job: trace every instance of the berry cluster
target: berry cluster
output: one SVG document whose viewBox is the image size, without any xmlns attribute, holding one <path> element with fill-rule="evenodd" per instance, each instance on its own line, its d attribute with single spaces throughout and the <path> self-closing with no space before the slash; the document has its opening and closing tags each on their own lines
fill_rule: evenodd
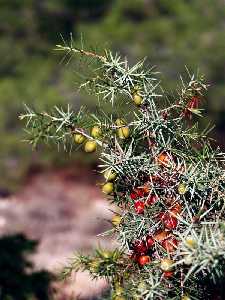
<svg viewBox="0 0 225 300">
<path fill-rule="evenodd" d="M 140 267 L 142 267 L 152 262 L 151 260 L 160 261 L 160 267 L 163 272 L 164 277 L 168 278 L 173 276 L 172 266 L 174 262 L 170 257 L 174 254 L 179 243 L 178 237 L 174 235 L 173 231 L 176 230 L 179 222 L 178 220 L 183 208 L 179 200 L 179 195 L 184 195 L 187 191 L 187 186 L 183 183 L 179 183 L 176 188 L 176 192 L 171 195 L 165 192 L 170 184 L 176 184 L 176 180 L 178 176 L 175 161 L 171 156 L 165 153 L 161 153 L 155 160 L 159 166 L 159 171 L 161 175 L 157 174 L 149 177 L 149 180 L 145 181 L 142 186 L 134 188 L 129 195 L 129 197 L 133 203 L 134 211 L 136 214 L 146 216 L 145 223 L 149 217 L 154 220 L 154 224 L 153 228 L 149 228 L 149 233 L 142 238 L 130 243 L 130 248 L 132 252 L 131 257 Z M 154 215 L 148 215 L 148 210 L 153 208 L 153 206 L 157 206 L 156 209 L 157 213 Z M 168 176 L 169 169 L 172 169 L 171 176 Z"/>
</svg>

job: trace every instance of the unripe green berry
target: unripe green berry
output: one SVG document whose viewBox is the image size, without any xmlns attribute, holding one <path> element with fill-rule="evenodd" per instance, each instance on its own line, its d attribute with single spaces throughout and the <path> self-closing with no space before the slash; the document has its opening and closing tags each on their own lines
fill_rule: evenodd
<svg viewBox="0 0 225 300">
<path fill-rule="evenodd" d="M 84 135 L 79 133 L 75 133 L 73 137 L 74 137 L 74 142 L 78 144 L 82 144 L 85 140 L 85 136 Z"/>
<path fill-rule="evenodd" d="M 112 182 L 109 182 L 105 183 L 102 187 L 102 192 L 108 195 L 112 193 L 114 189 L 114 186 Z"/>
<path fill-rule="evenodd" d="M 191 299 L 188 295 L 184 295 L 181 299 L 182 300 L 191 300 Z"/>
<path fill-rule="evenodd" d="M 100 127 L 98 126 L 94 126 L 91 130 L 91 135 L 92 137 L 97 139 L 101 137 L 102 133 L 102 131 Z"/>
<path fill-rule="evenodd" d="M 112 224 L 115 226 L 116 226 L 120 225 L 122 219 L 121 216 L 117 215 L 114 215 L 111 220 Z"/>
<path fill-rule="evenodd" d="M 117 129 L 117 134 L 120 139 L 125 139 L 129 137 L 130 135 L 130 130 L 128 126 L 124 126 L 126 125 L 126 122 L 125 121 L 121 119 L 117 119 L 115 122 L 117 126 L 119 126 L 121 127 Z"/>
<path fill-rule="evenodd" d="M 97 148 L 97 144 L 96 141 L 92 140 L 87 140 L 84 146 L 84 151 L 87 153 L 91 153 L 95 152 Z"/>
<path fill-rule="evenodd" d="M 133 96 L 133 100 L 135 104 L 135 105 L 139 106 L 143 103 L 143 99 L 142 96 L 137 93 L 134 93 Z"/>
<path fill-rule="evenodd" d="M 114 170 L 110 169 L 104 172 L 104 176 L 107 182 L 108 181 L 114 181 L 116 179 L 117 175 L 117 174 Z"/>
<path fill-rule="evenodd" d="M 184 183 L 180 183 L 178 186 L 178 193 L 181 195 L 185 194 L 187 191 L 187 187 Z"/>
<path fill-rule="evenodd" d="M 197 247 L 197 243 L 196 239 L 191 236 L 188 236 L 185 241 L 185 243 L 189 248 L 193 249 Z"/>
</svg>

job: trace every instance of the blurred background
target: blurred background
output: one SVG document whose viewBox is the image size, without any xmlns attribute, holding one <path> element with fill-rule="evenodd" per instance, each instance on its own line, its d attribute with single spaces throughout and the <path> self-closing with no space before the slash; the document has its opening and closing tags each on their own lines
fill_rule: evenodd
<svg viewBox="0 0 225 300">
<path fill-rule="evenodd" d="M 101 49 L 108 48 L 127 56 L 131 64 L 146 56 L 150 65 L 154 65 L 161 74 L 162 84 L 169 90 L 176 88 L 179 74 L 185 74 L 185 65 L 192 71 L 199 69 L 211 86 L 203 104 L 207 117 L 202 121 L 203 125 L 209 123 L 217 125 L 210 135 L 218 140 L 221 147 L 225 149 L 225 37 L 225 0 L 85 0 L 0 0 L 0 142 L 0 220 L 1 248 L 0 269 L 8 270 L 0 278 L 0 299 L 8 300 L 37 299 L 76 299 L 77 294 L 83 299 L 91 299 L 106 285 L 102 281 L 97 284 L 91 282 L 86 274 L 79 274 L 79 283 L 58 283 L 54 275 L 66 262 L 74 250 L 90 251 L 92 247 L 100 242 L 104 245 L 112 245 L 114 241 L 96 238 L 96 235 L 110 227 L 109 223 L 110 215 L 109 207 L 96 186 L 99 179 L 96 173 L 96 157 L 83 155 L 80 151 L 69 155 L 47 146 L 32 152 L 30 146 L 23 143 L 24 131 L 17 117 L 23 110 L 23 103 L 40 110 L 47 110 L 56 105 L 65 106 L 69 103 L 76 108 L 82 103 L 91 107 L 95 107 L 95 98 L 76 94 L 75 84 L 77 76 L 73 61 L 67 65 L 61 62 L 62 57 L 53 50 L 56 44 L 62 43 L 61 35 L 68 41 L 72 32 L 74 41 L 80 44 L 81 38 L 87 48 Z M 14 291 L 22 288 L 24 292 L 15 296 Z M 81 294 L 88 285 L 88 292 Z"/>
</svg>

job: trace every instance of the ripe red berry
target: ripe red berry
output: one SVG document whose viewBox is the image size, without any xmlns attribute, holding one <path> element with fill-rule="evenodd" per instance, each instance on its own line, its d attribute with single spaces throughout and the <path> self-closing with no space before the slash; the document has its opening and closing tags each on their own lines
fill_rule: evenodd
<svg viewBox="0 0 225 300">
<path fill-rule="evenodd" d="M 148 248 L 151 248 L 154 244 L 155 242 L 152 236 L 147 236 L 146 239 L 146 243 Z"/>
<path fill-rule="evenodd" d="M 168 167 L 171 163 L 172 157 L 170 156 L 165 152 L 162 153 L 157 156 L 159 157 L 156 157 L 156 161 L 159 165 Z"/>
<path fill-rule="evenodd" d="M 135 190 L 131 192 L 130 197 L 132 200 L 136 200 L 138 197 L 138 195 L 136 191 Z"/>
<path fill-rule="evenodd" d="M 140 266 L 143 266 L 150 263 L 151 261 L 150 257 L 145 255 L 143 255 L 138 258 L 138 262 Z"/>
<path fill-rule="evenodd" d="M 166 213 L 164 212 L 160 212 L 157 216 L 158 219 L 162 221 L 165 219 L 166 215 Z"/>
<path fill-rule="evenodd" d="M 165 278 L 169 278 L 173 277 L 174 272 L 172 271 L 165 271 L 163 274 L 163 275 Z"/>
<path fill-rule="evenodd" d="M 144 197 L 146 192 L 145 189 L 146 188 L 139 187 L 141 188 L 136 188 L 131 192 L 130 197 L 132 200 L 136 200 L 137 199 L 142 198 Z"/>
<path fill-rule="evenodd" d="M 165 231 L 160 231 L 156 232 L 154 236 L 154 240 L 155 240 L 159 242 L 160 242 L 167 238 L 169 234 L 169 232 L 168 232 L 164 230 Z"/>
<path fill-rule="evenodd" d="M 171 237 L 166 238 L 168 239 L 163 240 L 161 244 L 162 244 L 163 248 L 165 248 L 168 253 L 170 253 L 176 250 L 178 243 L 177 239 L 175 237 L 171 236 Z"/>
<path fill-rule="evenodd" d="M 172 230 L 176 228 L 178 223 L 177 218 L 174 217 L 169 214 L 165 214 L 163 218 L 162 219 L 163 223 L 167 229 Z"/>
<path fill-rule="evenodd" d="M 137 193 L 139 197 L 140 198 L 141 198 L 145 196 L 145 189 L 143 188 L 139 188 L 137 189 Z"/>
<path fill-rule="evenodd" d="M 177 203 L 173 204 L 170 210 L 174 215 L 180 214 L 182 210 L 182 207 L 180 203 L 179 202 L 175 202 Z"/>
<path fill-rule="evenodd" d="M 152 205 L 158 201 L 158 197 L 156 196 L 157 195 L 151 194 L 147 197 L 146 204 L 148 205 Z"/>
<path fill-rule="evenodd" d="M 142 255 L 146 254 L 147 250 L 146 243 L 142 240 L 137 240 L 137 242 L 136 240 L 132 246 L 133 251 L 138 254 L 141 255 Z"/>
<path fill-rule="evenodd" d="M 134 206 L 136 213 L 141 214 L 145 213 L 144 212 L 145 204 L 143 201 L 136 201 L 134 205 Z"/>
</svg>

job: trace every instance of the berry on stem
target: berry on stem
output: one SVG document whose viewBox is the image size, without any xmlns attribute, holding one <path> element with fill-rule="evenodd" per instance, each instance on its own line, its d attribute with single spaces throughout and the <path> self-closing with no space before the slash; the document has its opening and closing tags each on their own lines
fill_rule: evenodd
<svg viewBox="0 0 225 300">
<path fill-rule="evenodd" d="M 121 216 L 117 215 L 114 215 L 111 220 L 112 224 L 115 226 L 116 226 L 120 225 L 122 219 Z"/>
<path fill-rule="evenodd" d="M 112 193 L 114 189 L 114 187 L 113 183 L 109 182 L 105 183 L 102 187 L 102 192 L 108 195 Z"/>
<path fill-rule="evenodd" d="M 147 191 L 146 188 L 140 187 L 141 188 L 136 188 L 131 192 L 130 197 L 132 200 L 135 200 L 139 198 L 143 198 L 145 195 Z"/>
<path fill-rule="evenodd" d="M 146 244 L 148 248 L 150 248 L 155 244 L 155 240 L 154 239 L 152 236 L 148 235 L 146 238 Z"/>
<path fill-rule="evenodd" d="M 168 253 L 170 253 L 176 250 L 178 243 L 177 239 L 175 237 L 171 236 L 167 238 L 168 239 L 163 240 L 161 244 L 162 244 L 162 247 L 165 248 Z"/>
<path fill-rule="evenodd" d="M 181 213 L 182 209 L 182 205 L 178 202 L 177 202 L 171 206 L 170 212 L 175 215 L 177 215 Z"/>
<path fill-rule="evenodd" d="M 193 249 L 197 247 L 197 243 L 196 239 L 191 236 L 188 236 L 185 241 L 185 243 L 189 248 Z"/>
<path fill-rule="evenodd" d="M 152 205 L 158 201 L 159 199 L 156 195 L 152 194 L 151 194 L 147 197 L 146 202 L 146 204 L 150 206 L 151 205 Z"/>
<path fill-rule="evenodd" d="M 117 134 L 120 139 L 127 139 L 130 135 L 130 130 L 128 126 L 124 126 L 126 125 L 126 122 L 125 121 L 121 119 L 117 119 L 115 122 L 118 127 L 119 125 L 119 128 L 117 130 Z"/>
<path fill-rule="evenodd" d="M 137 92 L 134 93 L 132 99 L 133 97 L 133 103 L 134 101 L 135 105 L 139 106 L 143 103 L 143 99 L 141 95 Z"/>
<path fill-rule="evenodd" d="M 146 255 L 143 255 L 138 258 L 138 262 L 140 266 L 143 266 L 150 263 L 151 261 L 150 257 Z"/>
<path fill-rule="evenodd" d="M 163 274 L 164 277 L 168 279 L 169 278 L 173 277 L 174 273 L 173 271 L 165 271 Z"/>
<path fill-rule="evenodd" d="M 84 135 L 79 133 L 75 133 L 73 136 L 74 138 L 74 142 L 78 144 L 82 144 L 85 140 L 85 136 Z"/>
<path fill-rule="evenodd" d="M 172 230 L 176 229 L 178 223 L 177 218 L 168 213 L 165 213 L 165 214 L 161 216 L 161 219 L 164 225 L 167 229 Z"/>
<path fill-rule="evenodd" d="M 153 236 L 156 241 L 160 242 L 167 238 L 169 234 L 169 232 L 164 230 L 165 231 L 160 231 L 158 232 Z"/>
<path fill-rule="evenodd" d="M 101 128 L 98 126 L 94 126 L 91 130 L 91 136 L 94 138 L 99 139 L 101 137 L 102 133 Z"/>
<path fill-rule="evenodd" d="M 87 140 L 84 146 L 84 151 L 87 153 L 91 153 L 95 152 L 97 148 L 97 144 L 96 141 L 92 140 Z"/>
<path fill-rule="evenodd" d="M 140 255 L 144 255 L 147 251 L 148 250 L 146 246 L 146 243 L 142 240 L 138 240 L 134 242 L 132 246 L 133 251 L 137 254 Z"/>
<path fill-rule="evenodd" d="M 133 200 L 135 200 L 139 198 L 139 197 L 138 193 L 134 190 L 133 190 L 130 195 L 130 198 Z"/>
<path fill-rule="evenodd" d="M 140 214 L 144 213 L 145 205 L 146 204 L 142 201 L 139 200 L 135 202 L 134 206 L 136 213 Z"/>
<path fill-rule="evenodd" d="M 184 183 L 180 183 L 178 186 L 178 192 L 180 195 L 184 195 L 187 191 L 187 187 Z"/>
<path fill-rule="evenodd" d="M 157 156 L 159 157 L 156 157 L 156 161 L 159 165 L 168 167 L 169 166 L 171 162 L 171 158 L 166 152 L 162 152 L 162 153 Z"/>
<path fill-rule="evenodd" d="M 184 295 L 181 299 L 182 300 L 191 300 L 191 299 L 188 295 Z"/>
<path fill-rule="evenodd" d="M 117 175 L 117 174 L 114 170 L 110 169 L 108 171 L 107 169 L 104 173 L 104 177 L 106 180 L 107 181 L 114 181 L 116 179 Z"/>
</svg>

